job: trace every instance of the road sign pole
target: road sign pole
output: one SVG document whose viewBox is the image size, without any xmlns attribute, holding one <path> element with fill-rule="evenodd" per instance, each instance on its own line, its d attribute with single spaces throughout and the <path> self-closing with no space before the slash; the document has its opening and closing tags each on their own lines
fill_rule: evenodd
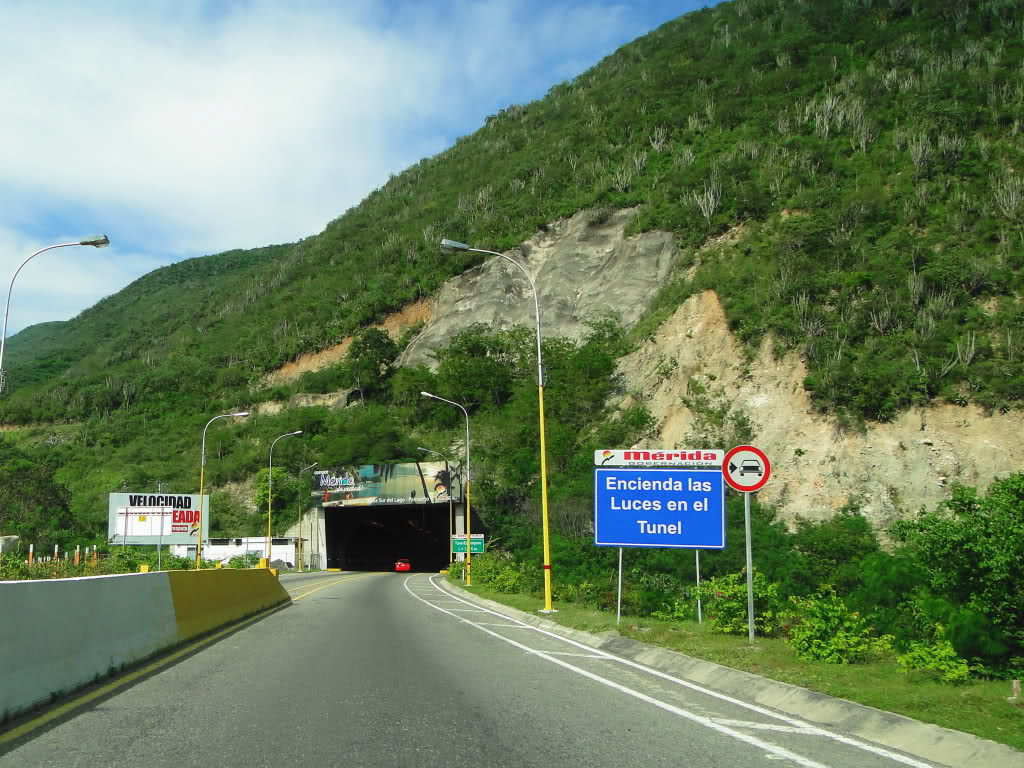
<svg viewBox="0 0 1024 768">
<path fill-rule="evenodd" d="M 695 550 L 696 577 L 697 597 L 697 606 L 698 624 L 702 623 L 702 605 L 700 593 L 700 586 L 701 582 L 700 575 L 700 561 L 699 554 L 700 550 Z"/>
<path fill-rule="evenodd" d="M 748 616 L 748 639 L 750 644 L 754 644 L 754 622 L 755 618 L 754 611 L 752 555 L 750 492 L 745 492 L 744 497 L 746 552 L 746 569 Z"/>
<path fill-rule="evenodd" d="M 617 626 L 620 622 L 621 618 L 622 581 L 623 559 L 623 548 L 619 547 L 618 566 L 618 581 L 617 604 Z"/>
</svg>

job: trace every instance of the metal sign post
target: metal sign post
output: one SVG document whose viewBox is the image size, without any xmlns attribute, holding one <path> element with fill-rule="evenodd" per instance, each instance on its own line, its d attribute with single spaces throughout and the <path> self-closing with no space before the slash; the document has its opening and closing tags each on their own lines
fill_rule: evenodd
<svg viewBox="0 0 1024 768">
<path fill-rule="evenodd" d="M 621 546 L 618 551 L 618 582 L 617 605 L 617 618 L 616 623 L 619 624 L 621 619 L 622 580 L 623 558 L 623 549 Z"/>
<path fill-rule="evenodd" d="M 696 577 L 697 597 L 697 608 L 698 624 L 702 623 L 702 605 L 700 593 L 700 585 L 701 581 L 700 576 L 700 561 L 699 554 L 700 550 L 695 550 Z"/>
<path fill-rule="evenodd" d="M 744 492 L 745 530 L 746 570 L 747 600 L 748 624 L 748 640 L 750 644 L 754 644 L 754 625 L 755 621 L 753 587 L 753 575 L 751 531 L 750 492 Z"/>
<path fill-rule="evenodd" d="M 725 480 L 735 489 L 744 494 L 746 552 L 746 571 L 748 614 L 748 639 L 750 644 L 754 643 L 754 630 L 755 616 L 754 611 L 750 495 L 764 486 L 771 474 L 771 464 L 763 451 L 752 446 L 737 446 L 727 453 L 722 464 L 722 470 Z"/>
</svg>

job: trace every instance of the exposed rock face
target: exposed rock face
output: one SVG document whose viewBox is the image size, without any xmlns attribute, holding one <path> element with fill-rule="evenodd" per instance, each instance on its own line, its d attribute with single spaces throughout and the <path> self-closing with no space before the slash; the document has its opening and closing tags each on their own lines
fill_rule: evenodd
<svg viewBox="0 0 1024 768">
<path fill-rule="evenodd" d="M 748 361 L 730 331 L 716 293 L 708 291 L 687 300 L 659 330 L 655 337 L 619 362 L 631 395 L 643 401 L 657 421 L 660 438 L 648 447 L 706 447 L 695 442 L 714 437 L 700 434 L 697 416 L 681 400 L 694 394 L 688 391 L 691 378 L 696 379 L 712 398 L 719 397 L 754 422 L 754 443 L 766 451 L 773 464 L 773 476 L 761 493 L 765 501 L 779 505 L 783 517 L 827 518 L 847 502 L 858 498 L 866 515 L 881 529 L 897 518 L 947 498 L 954 482 L 985 487 L 995 478 L 1019 471 L 1024 463 L 1024 420 L 1019 413 L 986 416 L 980 408 L 943 405 L 905 412 L 891 423 L 868 425 L 865 435 L 837 430 L 833 420 L 814 411 L 802 383 L 808 371 L 796 352 L 776 360 L 767 341 L 752 361 Z M 711 448 L 729 449 L 730 445 L 706 445 Z"/>
<path fill-rule="evenodd" d="M 671 233 L 651 232 L 628 238 L 623 233 L 635 209 L 615 211 L 602 221 L 590 210 L 558 222 L 523 244 L 521 252 L 509 252 L 510 256 L 523 264 L 538 288 L 544 335 L 579 338 L 586 332 L 584 321 L 613 312 L 628 326 L 638 319 L 670 268 L 673 249 Z M 474 323 L 485 323 L 498 330 L 518 326 L 535 327 L 534 303 L 526 279 L 518 269 L 501 258 L 495 257 L 444 284 L 432 307 L 432 319 L 407 348 L 399 362 L 403 365 L 435 364 L 429 353 Z"/>
</svg>

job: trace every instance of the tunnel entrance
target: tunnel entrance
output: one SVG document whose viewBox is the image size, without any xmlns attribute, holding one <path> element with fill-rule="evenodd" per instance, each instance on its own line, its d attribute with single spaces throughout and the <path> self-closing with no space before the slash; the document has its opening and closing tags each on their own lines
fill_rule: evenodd
<svg viewBox="0 0 1024 768">
<path fill-rule="evenodd" d="M 397 558 L 408 558 L 413 570 L 434 572 L 447 567 L 449 560 L 449 504 L 418 504 L 329 508 L 324 510 L 324 523 L 327 567 L 348 570 L 393 570 Z"/>
</svg>

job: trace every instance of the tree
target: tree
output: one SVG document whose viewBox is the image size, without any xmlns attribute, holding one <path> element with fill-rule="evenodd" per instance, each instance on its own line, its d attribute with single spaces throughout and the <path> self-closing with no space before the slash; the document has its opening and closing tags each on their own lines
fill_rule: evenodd
<svg viewBox="0 0 1024 768">
<path fill-rule="evenodd" d="M 368 328 L 357 335 L 350 348 L 344 366 L 348 383 L 359 390 L 361 398 L 383 391 L 393 369 L 393 365 L 399 351 L 397 345 L 386 332 L 376 328 Z"/>
<path fill-rule="evenodd" d="M 268 506 L 268 494 L 272 493 L 271 507 L 272 533 L 279 535 L 297 520 L 297 505 L 307 487 L 281 467 L 274 467 L 272 489 L 268 487 L 269 468 L 259 469 L 256 478 L 253 500 L 259 514 L 265 514 Z"/>
</svg>

